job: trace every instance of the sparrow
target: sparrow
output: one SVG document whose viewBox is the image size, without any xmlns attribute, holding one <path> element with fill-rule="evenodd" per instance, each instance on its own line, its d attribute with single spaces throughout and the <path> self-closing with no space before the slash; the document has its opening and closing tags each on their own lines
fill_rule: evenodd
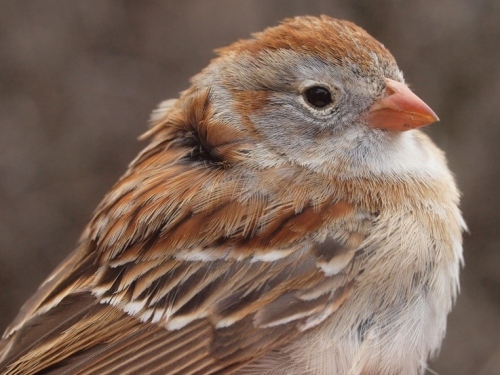
<svg viewBox="0 0 500 375">
<path fill-rule="evenodd" d="M 462 232 L 466 228 L 459 209 L 459 193 L 442 151 L 419 128 L 439 120 L 436 114 L 410 90 L 391 53 L 364 30 L 350 22 L 331 18 L 306 16 L 291 19 L 217 51 L 218 56 L 191 80 L 191 85 L 178 99 L 165 101 L 153 112 L 150 129 L 141 137 L 150 141 L 98 206 L 74 250 L 28 300 L 4 334 L 0 346 L 0 374 L 110 374 L 369 375 L 424 374 L 429 359 L 437 353 L 445 333 L 447 316 L 457 295 L 462 254 Z"/>
</svg>

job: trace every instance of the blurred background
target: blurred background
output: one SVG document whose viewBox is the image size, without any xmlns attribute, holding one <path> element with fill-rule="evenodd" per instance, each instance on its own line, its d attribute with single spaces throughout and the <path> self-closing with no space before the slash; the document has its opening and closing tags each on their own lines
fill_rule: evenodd
<svg viewBox="0 0 500 375">
<path fill-rule="evenodd" d="M 21 305 L 47 275 L 72 249 L 80 233 L 102 196 L 124 171 L 128 163 L 144 145 L 135 139 L 145 130 L 149 113 L 162 100 L 175 97 L 189 85 L 188 79 L 206 65 L 213 56 L 212 50 L 277 23 L 287 16 L 324 14 L 353 21 L 386 45 L 396 58 L 415 92 L 437 112 L 442 121 L 426 129 L 446 152 L 463 194 L 462 208 L 471 233 L 465 236 L 465 267 L 462 274 L 462 291 L 456 307 L 450 316 L 448 333 L 439 359 L 431 364 L 431 369 L 442 375 L 496 375 L 500 374 L 500 156 L 500 0 L 383 1 L 247 0 L 136 1 L 83 0 L 0 1 L 0 332 L 11 321 Z"/>
</svg>

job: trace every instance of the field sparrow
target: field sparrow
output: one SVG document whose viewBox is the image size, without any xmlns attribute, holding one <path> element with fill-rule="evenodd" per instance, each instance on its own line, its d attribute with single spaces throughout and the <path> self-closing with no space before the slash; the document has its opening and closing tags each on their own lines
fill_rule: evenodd
<svg viewBox="0 0 500 375">
<path fill-rule="evenodd" d="M 0 344 L 0 374 L 258 374 L 403 375 L 424 374 L 428 358 L 437 352 L 445 332 L 446 320 L 457 292 L 464 224 L 458 206 L 459 194 L 442 153 L 418 128 L 438 120 L 433 111 L 407 87 L 393 57 L 386 48 L 353 23 L 322 17 L 297 17 L 222 49 L 208 67 L 192 79 L 192 85 L 176 100 L 164 101 L 152 115 L 152 127 L 143 137 L 151 140 L 98 207 L 73 253 L 49 276 L 6 331 Z"/>
</svg>

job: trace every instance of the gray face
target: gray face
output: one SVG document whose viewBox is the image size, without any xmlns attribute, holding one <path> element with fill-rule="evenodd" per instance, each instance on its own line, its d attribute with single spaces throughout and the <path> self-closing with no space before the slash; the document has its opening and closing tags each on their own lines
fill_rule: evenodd
<svg viewBox="0 0 500 375">
<path fill-rule="evenodd" d="M 402 81 L 402 75 L 395 65 L 378 61 L 375 56 L 372 63 L 373 69 L 368 72 L 362 70 L 354 63 L 344 61 L 341 65 L 315 57 L 284 49 L 260 53 L 260 55 L 242 55 L 220 70 L 225 90 L 265 93 L 266 99 L 263 105 L 246 114 L 255 128 L 263 137 L 272 150 L 297 164 L 308 165 L 316 164 L 320 155 L 324 162 L 329 159 L 344 158 L 351 153 L 363 154 L 367 143 L 377 142 L 381 135 L 369 134 L 377 132 L 362 122 L 361 116 L 375 100 L 383 95 L 386 77 Z M 332 101 L 321 107 L 315 106 L 307 96 L 308 90 L 318 87 L 327 91 Z"/>
</svg>

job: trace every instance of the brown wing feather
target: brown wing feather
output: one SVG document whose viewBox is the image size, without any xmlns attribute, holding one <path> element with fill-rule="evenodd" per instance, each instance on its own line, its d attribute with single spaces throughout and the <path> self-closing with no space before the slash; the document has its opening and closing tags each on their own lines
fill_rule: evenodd
<svg viewBox="0 0 500 375">
<path fill-rule="evenodd" d="M 346 282 L 340 282 L 341 287 L 320 288 L 327 278 L 319 272 L 311 256 L 287 257 L 277 263 L 238 261 L 193 262 L 197 265 L 188 273 L 184 262 L 179 262 L 159 279 L 158 286 L 142 293 L 134 302 L 154 300 L 152 316 L 159 311 L 171 311 L 171 317 L 160 324 L 139 319 L 147 308 L 130 315 L 123 312 L 120 305 L 114 306 L 103 304 L 88 292 L 70 294 L 46 312 L 28 319 L 20 329 L 7 339 L 11 341 L 9 353 L 5 361 L 7 366 L 2 374 L 34 374 L 42 370 L 48 374 L 116 374 L 135 373 L 204 374 L 236 368 L 287 342 L 301 332 L 309 319 L 319 316 L 343 300 Z M 165 328 L 168 323 L 182 321 L 182 328 L 174 330 Z M 317 292 L 313 298 L 305 295 L 313 290 Z M 184 278 L 173 277 L 176 272 L 183 274 Z M 119 283 L 115 282 L 113 286 L 119 290 Z M 125 290 L 134 290 L 132 284 Z M 120 301 L 127 301 L 124 294 Z M 352 278 L 344 275 L 346 280 Z"/>
<path fill-rule="evenodd" d="M 0 345 L 0 368 L 3 374 L 122 374 L 130 373 L 189 374 L 229 373 L 258 357 L 288 342 L 303 331 L 317 326 L 336 310 L 349 293 L 358 272 L 355 253 L 368 233 L 372 217 L 369 212 L 361 212 L 335 194 L 332 182 L 298 167 L 274 167 L 256 172 L 242 161 L 248 152 L 247 133 L 237 132 L 231 137 L 211 137 L 209 92 L 190 92 L 191 99 L 176 101 L 150 132 L 154 139 L 102 202 L 84 233 L 77 251 L 61 265 L 23 309 Z"/>
</svg>

